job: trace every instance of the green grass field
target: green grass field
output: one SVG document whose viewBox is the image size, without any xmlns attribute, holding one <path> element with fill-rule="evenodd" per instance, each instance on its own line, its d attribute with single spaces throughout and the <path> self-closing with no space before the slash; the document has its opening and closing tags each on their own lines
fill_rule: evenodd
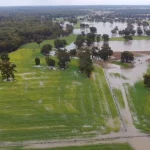
<svg viewBox="0 0 150 150">
<path fill-rule="evenodd" d="M 106 82 L 102 68 L 95 66 L 95 70 L 93 74 L 93 78 L 89 79 L 85 76 L 80 74 L 78 70 L 78 60 L 72 60 L 69 68 L 65 71 L 58 70 L 54 71 L 48 69 L 46 65 L 44 57 L 40 53 L 38 46 L 34 43 L 23 45 L 19 50 L 18 50 L 10 54 L 11 61 L 17 65 L 16 81 L 7 83 L 1 80 L 0 81 L 0 141 L 16 141 L 46 139 L 67 138 L 77 136 L 93 136 L 101 133 L 105 134 L 111 131 L 118 131 L 120 127 L 119 119 L 115 105 Z M 35 57 L 41 58 L 41 67 L 39 68 L 34 67 L 34 61 Z M 35 51 L 32 47 L 36 47 Z"/>
<path fill-rule="evenodd" d="M 34 42 L 35 43 L 30 43 L 22 45 L 20 48 L 21 49 L 22 48 L 33 49 L 37 49 L 38 50 L 39 49 L 39 45 L 38 44 Z M 65 39 L 67 41 L 67 45 L 69 45 L 76 40 L 77 35 L 72 34 L 68 36 L 61 39 Z M 51 44 L 53 47 L 54 49 L 54 40 L 45 40 L 40 44 L 40 48 L 41 47 L 46 44 Z"/>
<path fill-rule="evenodd" d="M 133 36 L 133 40 L 150 40 L 150 37 L 148 36 Z M 113 37 L 109 39 L 111 40 L 109 41 L 125 41 L 123 37 Z"/>
<path fill-rule="evenodd" d="M 142 82 L 144 81 L 140 81 L 134 84 L 136 85 L 133 87 L 130 86 L 129 89 L 129 100 L 130 100 L 129 104 L 131 101 L 133 104 L 134 105 L 129 105 L 131 106 L 130 107 L 134 114 L 135 112 L 138 118 L 138 121 L 135 122 L 135 126 L 136 124 L 137 128 L 142 129 L 142 130 L 150 133 L 150 104 L 149 106 L 150 102 L 150 88 L 145 87 L 144 83 Z M 150 73 L 150 69 L 148 69 L 148 73 Z"/>
<path fill-rule="evenodd" d="M 113 144 L 109 145 L 111 144 L 105 145 L 107 144 L 102 144 L 100 145 L 95 145 L 83 146 L 67 147 L 57 148 L 53 148 L 43 149 L 46 150 L 134 150 L 127 144 Z M 4 150 L 23 150 L 23 148 L 21 147 L 10 147 L 9 149 L 9 147 Z M 31 149 L 34 150 L 40 150 L 38 149 Z"/>
<path fill-rule="evenodd" d="M 74 29 L 79 29 L 80 27 L 80 22 L 78 22 L 78 23 L 74 25 Z"/>
</svg>

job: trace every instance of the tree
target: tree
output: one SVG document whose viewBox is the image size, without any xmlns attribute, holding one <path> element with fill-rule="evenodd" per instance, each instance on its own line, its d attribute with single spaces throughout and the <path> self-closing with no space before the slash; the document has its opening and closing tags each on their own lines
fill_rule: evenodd
<svg viewBox="0 0 150 150">
<path fill-rule="evenodd" d="M 85 41 L 85 37 L 82 35 L 78 35 L 74 44 L 79 48 L 82 47 L 82 46 Z"/>
<path fill-rule="evenodd" d="M 143 33 L 143 32 L 141 28 L 142 27 L 138 27 L 137 29 L 137 33 L 140 37 Z"/>
<path fill-rule="evenodd" d="M 9 61 L 10 59 L 8 53 L 4 52 L 0 54 L 0 59 L 3 61 Z"/>
<path fill-rule="evenodd" d="M 103 42 L 109 41 L 109 35 L 107 34 L 103 34 L 102 39 L 105 41 Z"/>
<path fill-rule="evenodd" d="M 121 53 L 121 62 L 124 63 L 126 62 L 127 63 L 134 60 L 134 57 L 133 53 L 132 53 L 128 51 L 125 51 Z"/>
<path fill-rule="evenodd" d="M 133 40 L 132 36 L 129 35 L 127 36 L 128 35 L 124 36 L 125 41 Z"/>
<path fill-rule="evenodd" d="M 69 53 L 71 57 L 75 57 L 77 53 L 76 49 L 73 49 L 72 51 L 71 49 Z"/>
<path fill-rule="evenodd" d="M 36 65 L 40 65 L 40 58 L 36 57 L 35 59 L 35 63 Z"/>
<path fill-rule="evenodd" d="M 90 51 L 88 49 L 86 50 L 84 51 L 86 52 L 82 52 L 79 57 L 80 58 L 79 61 L 79 70 L 82 72 L 80 73 L 84 73 L 88 76 L 86 77 L 90 77 L 92 72 L 94 69 L 93 63 L 91 57 Z"/>
<path fill-rule="evenodd" d="M 16 65 L 12 63 L 11 63 L 8 61 L 1 61 L 0 64 L 0 69 L 2 77 L 2 79 L 8 81 L 16 79 L 15 78 L 14 72 L 16 72 L 15 67 L 16 69 Z"/>
<path fill-rule="evenodd" d="M 90 32 L 94 34 L 97 33 L 97 28 L 95 27 L 90 27 Z"/>
<path fill-rule="evenodd" d="M 98 34 L 96 38 L 97 42 L 100 42 L 101 38 L 101 34 Z"/>
<path fill-rule="evenodd" d="M 67 44 L 66 40 L 64 39 L 56 39 L 54 42 L 54 44 L 55 48 L 60 49 L 60 48 L 64 48 Z"/>
<path fill-rule="evenodd" d="M 104 43 L 103 46 L 102 45 L 100 52 L 99 50 L 99 54 L 100 58 L 104 60 L 104 61 L 108 60 L 109 57 L 113 55 L 113 50 L 111 50 L 111 47 L 106 43 Z"/>
<path fill-rule="evenodd" d="M 50 51 L 52 50 L 52 46 L 49 44 L 44 45 L 41 49 L 41 54 L 45 55 L 43 56 L 49 55 Z"/>
<path fill-rule="evenodd" d="M 40 47 L 41 42 L 42 44 L 42 40 L 38 39 L 40 40 L 36 40 L 36 42 L 39 46 Z"/>
<path fill-rule="evenodd" d="M 47 65 L 51 67 L 52 70 L 52 67 L 55 67 L 55 60 L 50 58 L 48 57 L 50 56 L 46 56 L 45 58 Z"/>
<path fill-rule="evenodd" d="M 150 74 L 146 74 L 142 77 L 144 78 L 144 82 L 145 86 L 150 87 Z"/>
<path fill-rule="evenodd" d="M 65 69 L 70 66 L 68 66 L 68 65 L 70 61 L 70 58 L 69 53 L 64 50 L 60 50 L 58 53 L 58 60 L 59 60 L 58 64 L 61 69 Z"/>
</svg>

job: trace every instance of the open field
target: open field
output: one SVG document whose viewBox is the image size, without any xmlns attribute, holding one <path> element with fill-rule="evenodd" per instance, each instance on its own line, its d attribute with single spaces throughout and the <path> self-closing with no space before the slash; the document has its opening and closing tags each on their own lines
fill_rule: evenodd
<svg viewBox="0 0 150 150">
<path fill-rule="evenodd" d="M 46 150 L 134 150 L 127 144 L 113 144 L 109 145 L 111 144 L 105 145 L 107 144 L 100 144 L 102 145 L 98 145 L 82 146 L 67 147 L 57 148 L 53 148 L 43 149 Z M 9 149 L 9 147 L 4 150 L 23 150 L 23 147 L 10 147 Z M 34 150 L 40 150 L 38 149 L 31 149 Z"/>
<path fill-rule="evenodd" d="M 150 37 L 148 36 L 133 36 L 133 40 L 150 40 Z M 124 41 L 124 38 L 122 37 L 114 37 L 110 38 L 110 41 Z"/>
<path fill-rule="evenodd" d="M 70 68 L 65 71 L 56 70 L 56 71 L 49 70 L 46 66 L 44 57 L 40 53 L 38 48 L 35 50 L 30 49 L 31 44 L 26 44 L 20 49 L 10 54 L 11 61 L 16 63 L 17 66 L 16 81 L 7 83 L 0 80 L 0 141 L 16 141 L 46 139 L 64 138 L 78 136 L 91 136 L 102 133 L 103 134 L 108 133 L 111 131 L 118 131 L 120 127 L 120 124 L 116 108 L 106 81 L 104 75 L 104 73 L 101 67 L 95 66 L 95 70 L 93 74 L 93 78 L 89 79 L 78 72 L 77 60 L 71 60 Z M 38 56 L 41 58 L 41 67 L 37 68 L 34 65 L 34 58 Z"/>
</svg>

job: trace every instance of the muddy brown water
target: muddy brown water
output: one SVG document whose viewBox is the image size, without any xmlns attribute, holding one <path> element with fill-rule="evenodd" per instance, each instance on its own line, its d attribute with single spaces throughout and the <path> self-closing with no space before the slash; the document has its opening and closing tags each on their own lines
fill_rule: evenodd
<svg viewBox="0 0 150 150">
<path fill-rule="evenodd" d="M 109 45 L 114 52 L 118 52 L 129 51 L 150 51 L 150 40 L 135 40 L 127 42 L 123 41 L 111 41 L 107 42 L 109 43 Z M 72 49 L 75 49 L 76 47 L 77 46 L 73 43 L 69 44 L 71 45 L 66 46 L 66 48 L 68 51 Z M 101 43 L 94 43 L 94 46 L 96 46 L 100 48 L 101 48 L 101 47 L 103 44 L 103 42 L 99 42 Z"/>
<path fill-rule="evenodd" d="M 115 36 L 115 37 L 120 35 L 117 34 L 112 34 L 111 31 L 113 29 L 117 26 L 118 26 L 119 30 L 122 30 L 126 28 L 127 27 L 127 23 L 114 22 L 113 24 L 112 24 L 108 22 L 105 23 L 101 22 L 83 22 L 83 23 L 91 25 L 89 26 L 92 27 L 92 26 L 97 28 L 97 33 L 102 35 L 103 34 L 107 34 L 111 37 Z M 73 33 L 76 34 L 81 34 L 82 31 L 85 31 L 85 33 L 89 33 L 91 31 L 88 29 L 84 29 L 86 30 L 80 29 L 74 29 Z M 137 28 L 137 24 L 132 24 L 134 25 L 134 29 L 136 30 Z"/>
</svg>

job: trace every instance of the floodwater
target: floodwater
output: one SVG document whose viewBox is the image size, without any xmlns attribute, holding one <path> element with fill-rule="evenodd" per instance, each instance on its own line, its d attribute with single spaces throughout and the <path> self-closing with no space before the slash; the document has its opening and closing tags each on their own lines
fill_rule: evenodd
<svg viewBox="0 0 150 150">
<path fill-rule="evenodd" d="M 150 51 L 150 40 L 135 40 L 127 42 L 123 41 L 109 41 L 109 44 L 113 51 L 117 52 L 128 51 Z M 102 43 L 101 44 L 102 46 Z"/>
<path fill-rule="evenodd" d="M 135 109 L 134 113 L 131 113 L 129 106 L 130 105 L 128 99 L 128 98 L 126 95 L 127 92 L 128 94 L 128 90 L 129 89 L 125 88 L 124 83 L 127 83 L 131 85 L 134 85 L 134 83 L 143 79 L 143 76 L 146 72 L 148 68 L 148 64 L 147 60 L 150 59 L 150 55 L 141 55 L 141 57 L 136 57 L 134 63 L 135 67 L 130 69 L 123 69 L 119 67 L 121 66 L 116 65 L 108 64 L 107 69 L 107 71 L 110 83 L 112 87 L 113 88 L 117 88 L 121 90 L 122 94 L 125 104 L 125 108 L 123 109 L 120 108 L 120 110 L 121 116 L 125 119 L 122 119 L 126 122 L 127 134 L 129 135 L 133 135 L 138 136 L 142 134 L 138 129 L 136 129 L 133 123 L 133 121 L 137 122 L 138 124 L 138 118 L 136 113 L 136 109 L 134 108 Z M 133 138 L 127 141 L 127 142 L 131 144 L 135 150 L 149 150 L 150 146 L 150 138 L 148 137 L 145 137 L 141 138 Z M 111 76 L 110 73 L 118 73 L 123 76 L 127 78 L 127 80 L 122 79 L 114 76 Z M 132 103 L 131 99 L 130 102 L 131 103 Z"/>
<path fill-rule="evenodd" d="M 97 29 L 97 33 L 102 35 L 103 34 L 108 34 L 110 37 L 119 36 L 118 34 L 112 34 L 111 31 L 113 29 L 117 26 L 118 26 L 118 29 L 121 30 L 125 29 L 127 27 L 127 23 L 125 22 L 126 23 L 115 22 L 112 24 L 108 22 L 105 23 L 101 22 L 84 22 L 82 23 L 89 24 L 90 27 L 96 27 Z M 85 33 L 89 33 L 91 31 L 88 29 L 83 30 L 85 29 L 74 29 L 73 33 L 76 34 L 81 34 L 82 31 L 85 31 Z M 134 29 L 136 30 L 138 26 L 136 25 L 138 24 L 132 24 L 134 25 Z"/>
<path fill-rule="evenodd" d="M 109 64 L 110 69 L 109 67 L 108 72 L 111 73 L 118 73 L 126 77 L 128 80 L 124 81 L 127 82 L 129 80 L 129 83 L 132 84 L 133 84 L 138 81 L 142 79 L 143 79 L 143 75 L 145 74 L 148 67 L 148 63 L 147 60 L 150 59 L 150 55 L 141 55 L 141 57 L 136 57 L 134 61 L 134 68 L 124 69 L 120 68 L 120 66 L 112 64 Z M 117 80 L 119 80 L 117 83 L 116 81 L 112 84 L 114 85 L 121 82 L 120 81 L 120 79 Z"/>
<path fill-rule="evenodd" d="M 123 41 L 109 41 L 109 44 L 112 50 L 115 52 L 131 51 L 150 51 L 150 40 L 135 40 L 127 42 Z M 68 46 L 66 46 L 66 48 L 68 51 L 72 49 L 76 49 L 76 45 L 73 43 L 72 43 Z M 94 46 L 95 46 L 99 47 L 100 49 L 103 44 L 103 42 L 98 43 L 96 42 L 95 41 Z"/>
</svg>

